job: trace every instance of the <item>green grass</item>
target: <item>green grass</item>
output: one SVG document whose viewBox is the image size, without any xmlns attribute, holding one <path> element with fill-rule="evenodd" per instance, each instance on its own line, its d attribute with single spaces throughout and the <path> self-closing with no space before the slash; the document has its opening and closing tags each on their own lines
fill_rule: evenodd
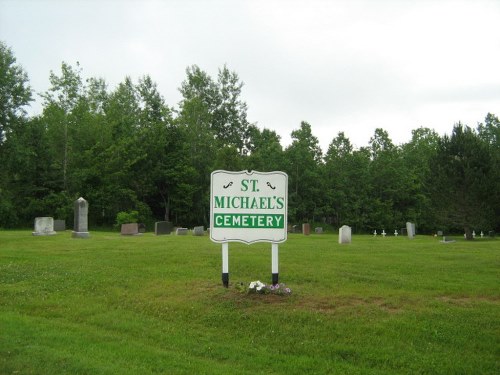
<svg viewBox="0 0 500 375">
<path fill-rule="evenodd" d="M 271 244 L 229 244 L 230 288 L 223 288 L 221 281 L 221 247 L 205 237 L 159 236 L 122 237 L 113 232 L 91 232 L 91 239 L 71 239 L 70 231 L 49 237 L 33 237 L 30 231 L 0 231 L 0 374 L 395 374 L 500 374 L 500 292 L 499 285 L 500 241 L 488 239 L 441 244 L 436 238 L 420 236 L 413 240 L 402 237 L 378 238 L 354 235 L 352 244 L 338 245 L 336 235 L 290 235 L 288 241 L 280 246 L 280 280 L 293 289 L 292 296 L 240 294 L 234 284 L 258 279 L 268 283 L 271 278 Z"/>
</svg>

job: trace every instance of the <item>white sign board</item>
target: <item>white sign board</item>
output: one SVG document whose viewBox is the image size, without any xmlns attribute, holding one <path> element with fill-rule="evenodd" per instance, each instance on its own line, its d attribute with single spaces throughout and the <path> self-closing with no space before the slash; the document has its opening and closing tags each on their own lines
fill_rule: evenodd
<svg viewBox="0 0 500 375">
<path fill-rule="evenodd" d="M 237 172 L 218 170 L 211 173 L 210 237 L 212 241 L 220 243 L 227 242 L 241 242 L 246 243 L 265 242 L 280 243 L 286 241 L 287 233 L 288 175 L 283 172 L 271 172 L 243 171 Z"/>
</svg>

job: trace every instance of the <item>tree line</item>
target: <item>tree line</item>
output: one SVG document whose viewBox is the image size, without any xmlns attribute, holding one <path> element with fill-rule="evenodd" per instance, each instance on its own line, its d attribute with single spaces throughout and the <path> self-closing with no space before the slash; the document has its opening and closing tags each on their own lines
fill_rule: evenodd
<svg viewBox="0 0 500 375">
<path fill-rule="evenodd" d="M 32 226 L 34 216 L 51 216 L 73 222 L 73 201 L 81 196 L 89 201 L 89 223 L 94 227 L 114 225 L 118 212 L 137 210 L 141 221 L 169 220 L 180 226 L 209 225 L 210 172 L 219 169 L 232 170 L 285 171 L 289 177 L 289 224 L 311 222 L 332 224 L 333 228 L 348 224 L 358 233 L 402 228 L 406 221 L 416 222 L 420 233 L 431 233 L 436 230 L 463 231 L 470 236 L 473 230 L 500 230 L 500 120 L 490 112 L 475 129 L 460 123 L 454 125 L 450 135 L 439 136 L 434 130 L 422 127 L 415 129 L 409 142 L 399 145 L 393 143 L 387 131 L 378 127 L 366 147 L 355 149 L 342 131 L 332 140 L 324 154 L 309 122 L 302 122 L 291 133 L 292 143 L 283 148 L 279 134 L 270 129 L 261 129 L 247 120 L 247 106 L 242 97 L 243 84 L 237 74 L 223 66 L 214 78 L 195 65 L 188 67 L 180 88 L 182 99 L 177 106 L 168 106 L 152 78 L 146 74 L 135 82 L 128 76 L 111 91 L 102 78 L 84 78 L 79 64 L 72 66 L 63 62 L 59 73 L 50 72 L 50 88 L 40 95 L 43 100 L 43 109 L 40 115 L 28 116 L 26 110 L 34 96 L 27 74 L 17 62 L 11 49 L 0 41 L 0 228 Z"/>
</svg>

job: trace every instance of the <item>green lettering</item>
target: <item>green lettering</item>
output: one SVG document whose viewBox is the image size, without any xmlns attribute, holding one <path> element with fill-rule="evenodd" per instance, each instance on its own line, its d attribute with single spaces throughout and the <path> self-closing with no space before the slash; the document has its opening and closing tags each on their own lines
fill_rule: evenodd
<svg viewBox="0 0 500 375">
<path fill-rule="evenodd" d="M 215 196 L 215 208 L 225 208 L 224 203 L 224 198 L 223 196 L 219 197 L 220 196 Z"/>
</svg>

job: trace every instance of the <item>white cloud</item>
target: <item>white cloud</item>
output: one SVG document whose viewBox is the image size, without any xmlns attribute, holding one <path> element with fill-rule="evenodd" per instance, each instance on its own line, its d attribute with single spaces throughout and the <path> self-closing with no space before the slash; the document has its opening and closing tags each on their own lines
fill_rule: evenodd
<svg viewBox="0 0 500 375">
<path fill-rule="evenodd" d="M 18 60 L 28 72 L 33 87 L 39 92 L 47 89 L 50 69 L 58 72 L 62 61 L 72 64 L 79 60 L 86 76 L 105 77 L 111 88 L 128 75 L 135 79 L 147 73 L 156 81 L 168 104 L 175 105 L 181 99 L 177 90 L 184 78 L 186 66 L 196 64 L 213 76 L 225 63 L 244 80 L 243 98 L 249 106 L 249 120 L 278 132 L 286 145 L 290 140 L 290 133 L 304 120 L 310 123 L 324 150 L 339 131 L 344 131 L 357 147 L 366 145 L 377 126 L 386 129 L 395 143 L 409 141 L 411 130 L 421 126 L 433 127 L 440 133 L 450 132 L 453 124 L 459 121 L 475 126 L 489 111 L 499 115 L 500 95 L 500 34 L 498 24 L 500 5 L 499 1 L 324 1 L 318 0 L 298 1 L 194 1 L 56 1 L 0 0 L 0 38 L 12 47 Z"/>
</svg>

